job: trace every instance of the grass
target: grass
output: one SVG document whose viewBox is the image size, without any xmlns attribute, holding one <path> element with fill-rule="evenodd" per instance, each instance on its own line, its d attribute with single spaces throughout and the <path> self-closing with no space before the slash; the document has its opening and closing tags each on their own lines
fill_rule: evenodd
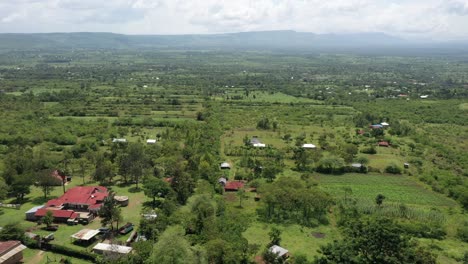
<svg viewBox="0 0 468 264">
<path fill-rule="evenodd" d="M 429 190 L 409 176 L 380 174 L 370 174 L 356 174 L 334 175 L 318 175 L 317 178 L 321 187 L 326 191 L 336 196 L 342 196 L 344 193 L 343 188 L 348 187 L 352 188 L 353 196 L 361 199 L 374 200 L 377 195 L 382 193 L 386 198 L 386 202 L 411 204 L 423 206 L 432 206 L 455 207 L 457 206 L 456 202 L 442 195 Z"/>
</svg>

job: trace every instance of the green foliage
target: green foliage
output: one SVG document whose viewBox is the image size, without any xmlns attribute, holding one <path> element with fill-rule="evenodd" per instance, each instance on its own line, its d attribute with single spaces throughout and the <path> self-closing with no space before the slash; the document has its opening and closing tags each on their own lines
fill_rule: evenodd
<svg viewBox="0 0 468 264">
<path fill-rule="evenodd" d="M 42 222 L 48 227 L 52 224 L 54 220 L 53 213 L 51 210 L 48 210 L 45 215 L 42 219 Z"/>
<path fill-rule="evenodd" d="M 25 239 L 24 230 L 20 227 L 19 223 L 10 223 L 5 225 L 4 225 L 0 231 L 0 241 L 4 241 L 15 240 L 22 241 Z"/>
<path fill-rule="evenodd" d="M 284 223 L 298 223 L 307 226 L 315 226 L 321 223 L 327 223 L 326 216 L 327 210 L 331 204 L 331 198 L 317 187 L 311 187 L 307 188 L 302 182 L 296 179 L 288 177 L 283 177 L 269 185 L 263 185 L 261 189 L 263 205 L 257 212 L 263 221 L 268 221 Z"/>
<path fill-rule="evenodd" d="M 119 223 L 122 219 L 121 210 L 116 201 L 114 198 L 115 194 L 111 193 L 105 198 L 102 206 L 100 210 L 99 211 L 99 215 L 101 218 L 101 224 L 106 225 L 110 224 L 112 231 L 114 228 L 114 223 L 116 223 L 118 228 Z"/>
<path fill-rule="evenodd" d="M 402 168 L 396 164 L 394 163 L 389 164 L 385 169 L 385 172 L 393 174 L 401 174 L 402 170 Z"/>
<path fill-rule="evenodd" d="M 384 195 L 380 194 L 378 194 L 375 199 L 376 206 L 377 204 L 379 207 L 383 205 L 382 204 L 384 200 L 386 197 Z"/>
<path fill-rule="evenodd" d="M 326 263 L 419 263 L 423 264 L 432 263 L 436 264 L 436 256 L 422 248 L 405 236 L 401 228 L 394 222 L 386 218 L 369 218 L 371 219 L 358 220 L 349 222 L 344 230 L 344 238 L 340 241 L 336 241 L 321 248 L 322 257 L 316 259 L 315 263 L 325 264 Z"/>
</svg>

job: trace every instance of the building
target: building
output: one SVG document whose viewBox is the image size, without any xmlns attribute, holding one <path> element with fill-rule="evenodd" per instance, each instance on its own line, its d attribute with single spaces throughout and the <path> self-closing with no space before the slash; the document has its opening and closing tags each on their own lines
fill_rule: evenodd
<svg viewBox="0 0 468 264">
<path fill-rule="evenodd" d="M 37 217 L 35 215 L 36 212 L 40 209 L 44 207 L 44 205 L 39 205 L 41 206 L 36 206 L 25 212 L 26 221 L 27 220 L 32 221 L 36 221 L 37 219 Z"/>
<path fill-rule="evenodd" d="M 422 99 L 426 99 L 430 96 L 426 95 L 421 95 L 420 98 Z"/>
<path fill-rule="evenodd" d="M 157 140 L 155 139 L 149 139 L 145 142 L 148 144 L 156 144 Z"/>
<path fill-rule="evenodd" d="M 390 146 L 389 142 L 385 141 L 380 141 L 379 143 L 378 141 L 378 146 L 383 147 L 389 147 Z"/>
<path fill-rule="evenodd" d="M 304 144 L 303 143 L 302 148 L 307 149 L 315 149 L 316 147 L 316 145 L 312 144 L 306 144 L 308 143 Z"/>
<path fill-rule="evenodd" d="M 5 242 L 0 242 L 0 263 L 5 264 L 9 264 L 22 263 L 23 256 L 23 252 L 22 251 L 27 248 L 26 246 L 22 245 L 20 241 L 3 241 Z"/>
<path fill-rule="evenodd" d="M 389 125 L 390 124 L 386 122 L 383 122 L 379 124 L 382 125 L 384 127 L 388 127 Z"/>
<path fill-rule="evenodd" d="M 382 129 L 383 127 L 383 125 L 379 124 L 373 124 L 369 126 L 369 128 L 374 129 Z"/>
<path fill-rule="evenodd" d="M 125 143 L 128 141 L 124 138 L 113 138 L 112 143 Z"/>
<path fill-rule="evenodd" d="M 220 168 L 223 169 L 231 169 L 231 165 L 227 162 L 223 162 L 222 164 L 221 162 Z"/>
<path fill-rule="evenodd" d="M 225 183 L 224 188 L 225 191 L 236 191 L 244 187 L 244 182 L 240 181 L 229 181 Z"/>
<path fill-rule="evenodd" d="M 55 221 L 60 222 L 64 221 L 66 222 L 70 219 L 80 219 L 88 222 L 91 221 L 100 209 L 105 199 L 109 194 L 107 188 L 100 186 L 78 186 L 70 189 L 60 197 L 55 199 L 49 200 L 43 208 L 37 210 L 34 215 L 36 218 L 40 218 L 44 216 L 48 210 L 52 210 Z"/>
<path fill-rule="evenodd" d="M 130 247 L 113 244 L 99 243 L 97 245 L 93 247 L 93 251 L 98 254 L 106 254 L 113 253 L 120 254 L 124 255 L 130 253 L 132 250 L 132 248 Z"/>
<path fill-rule="evenodd" d="M 78 232 L 72 235 L 71 234 L 71 238 L 75 240 L 75 241 L 79 241 L 81 243 L 89 243 L 93 241 L 94 239 L 100 232 L 99 230 L 85 229 L 83 229 Z"/>
<path fill-rule="evenodd" d="M 40 219 L 46 215 L 47 211 L 51 211 L 53 215 L 54 219 L 54 222 L 59 222 L 66 223 L 70 219 L 74 220 L 78 219 L 80 215 L 72 210 L 62 210 L 58 209 L 40 208 L 42 209 L 38 209 L 34 215 L 36 219 Z"/>
<path fill-rule="evenodd" d="M 257 147 L 262 148 L 266 147 L 266 144 L 261 143 L 259 139 L 257 139 L 259 138 L 255 136 L 250 140 L 250 144 L 254 147 Z"/>
<path fill-rule="evenodd" d="M 281 258 L 288 258 L 289 256 L 289 252 L 288 250 L 277 245 L 273 245 L 273 246 L 269 248 L 269 251 L 277 255 Z"/>
</svg>

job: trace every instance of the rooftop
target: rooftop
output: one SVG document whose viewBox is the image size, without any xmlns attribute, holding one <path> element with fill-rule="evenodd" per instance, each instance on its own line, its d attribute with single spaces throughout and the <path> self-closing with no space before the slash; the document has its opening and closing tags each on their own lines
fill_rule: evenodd
<svg viewBox="0 0 468 264">
<path fill-rule="evenodd" d="M 53 213 L 53 217 L 56 218 L 71 218 L 73 219 L 79 217 L 79 215 L 72 210 L 56 210 L 44 208 L 41 208 L 37 210 L 35 214 L 36 217 L 43 217 L 46 215 L 47 211 L 51 211 Z"/>
<path fill-rule="evenodd" d="M 101 232 L 98 230 L 87 229 L 83 229 L 78 232 L 70 236 L 75 239 L 87 241 L 91 239 Z"/>
<path fill-rule="evenodd" d="M 7 260 L 18 253 L 27 248 L 26 246 L 22 245 L 20 241 L 3 241 L 5 242 L 0 242 L 0 263 L 6 263 Z"/>
<path fill-rule="evenodd" d="M 82 204 L 92 206 L 97 204 L 103 201 L 106 196 L 107 198 L 108 194 L 107 188 L 100 186 L 80 186 L 69 189 L 65 194 L 64 193 L 61 197 L 48 201 L 46 205 L 48 207 L 59 207 L 65 204 Z"/>
<path fill-rule="evenodd" d="M 227 190 L 237 190 L 244 187 L 244 182 L 240 181 L 230 181 L 226 182 L 224 189 Z"/>
<path fill-rule="evenodd" d="M 127 254 L 131 252 L 132 250 L 132 248 L 130 247 L 117 245 L 113 244 L 99 243 L 97 245 L 93 247 L 93 250 L 106 251 L 114 252 L 122 254 Z"/>
<path fill-rule="evenodd" d="M 269 251 L 276 254 L 280 257 L 281 257 L 288 253 L 289 252 L 288 250 L 277 245 L 273 245 L 273 246 L 269 248 Z"/>
</svg>

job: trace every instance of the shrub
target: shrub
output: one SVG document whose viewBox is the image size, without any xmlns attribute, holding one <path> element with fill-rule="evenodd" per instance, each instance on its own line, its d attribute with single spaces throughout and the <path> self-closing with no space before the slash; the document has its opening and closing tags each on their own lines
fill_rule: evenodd
<svg viewBox="0 0 468 264">
<path fill-rule="evenodd" d="M 402 168 L 397 165 L 393 163 L 389 165 L 385 168 L 385 172 L 395 174 L 401 174 L 402 170 Z"/>
<path fill-rule="evenodd" d="M 465 221 L 464 224 L 457 229 L 457 237 L 464 242 L 467 242 L 468 244 L 468 222 Z"/>
<path fill-rule="evenodd" d="M 93 261 L 91 262 L 96 262 L 96 255 L 92 253 L 85 251 L 81 251 L 71 248 L 62 245 L 52 244 L 51 243 L 50 251 L 60 254 L 65 255 L 69 257 L 73 257 L 86 260 Z"/>
</svg>

